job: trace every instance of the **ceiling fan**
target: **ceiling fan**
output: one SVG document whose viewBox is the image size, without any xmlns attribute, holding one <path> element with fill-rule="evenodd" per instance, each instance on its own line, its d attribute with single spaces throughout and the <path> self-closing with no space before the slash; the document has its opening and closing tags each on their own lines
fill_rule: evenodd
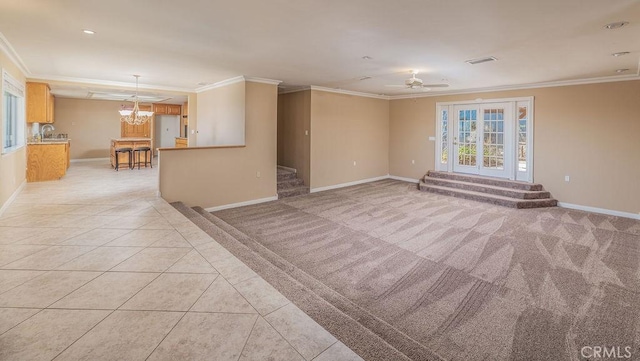
<svg viewBox="0 0 640 361">
<path fill-rule="evenodd" d="M 427 91 L 433 88 L 442 88 L 447 87 L 450 85 L 445 83 L 437 84 L 424 84 L 422 80 L 416 77 L 417 71 L 411 71 L 412 77 L 406 80 L 404 85 L 386 85 L 386 87 L 391 87 L 411 89 L 421 89 Z"/>
</svg>

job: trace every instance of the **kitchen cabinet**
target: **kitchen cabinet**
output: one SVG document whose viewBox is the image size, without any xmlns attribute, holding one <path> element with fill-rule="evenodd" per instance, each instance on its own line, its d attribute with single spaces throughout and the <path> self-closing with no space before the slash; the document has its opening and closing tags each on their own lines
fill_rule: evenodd
<svg viewBox="0 0 640 361">
<path fill-rule="evenodd" d="M 49 85 L 45 83 L 27 82 L 26 85 L 26 101 L 27 105 L 26 118 L 27 123 L 54 123 L 54 106 L 55 98 L 50 91 Z"/>
<path fill-rule="evenodd" d="M 153 104 L 153 107 L 154 115 L 181 115 L 182 110 L 180 105 L 170 104 L 159 104 L 155 103 L 157 104 Z"/>
<path fill-rule="evenodd" d="M 110 158 L 111 166 L 115 169 L 115 148 L 128 148 L 135 149 L 141 147 L 151 147 L 151 139 L 147 138 L 120 138 L 116 139 L 111 139 L 110 150 Z M 119 153 L 118 157 L 119 169 L 127 169 L 128 167 L 129 158 L 128 154 L 124 153 Z"/>
<path fill-rule="evenodd" d="M 70 163 L 70 141 L 62 141 L 60 142 L 53 142 L 31 143 L 27 144 L 27 182 L 34 182 L 54 180 L 59 179 L 65 175 Z"/>
<path fill-rule="evenodd" d="M 182 107 L 182 117 L 183 125 L 188 125 L 188 104 L 189 103 L 185 102 Z"/>
<path fill-rule="evenodd" d="M 149 121 L 143 124 L 135 125 L 129 124 L 125 122 L 121 122 L 121 138 L 151 138 L 152 134 L 151 132 L 153 128 L 152 125 L 152 121 Z M 139 110 L 144 111 L 151 111 L 151 105 L 139 105 Z"/>
<path fill-rule="evenodd" d="M 188 147 L 188 142 L 187 138 L 176 137 L 175 140 L 175 147 L 178 148 L 184 148 Z"/>
</svg>

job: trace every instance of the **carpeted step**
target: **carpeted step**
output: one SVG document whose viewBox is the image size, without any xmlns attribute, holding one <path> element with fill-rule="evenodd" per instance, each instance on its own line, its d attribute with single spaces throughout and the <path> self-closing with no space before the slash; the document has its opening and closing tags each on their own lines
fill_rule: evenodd
<svg viewBox="0 0 640 361">
<path fill-rule="evenodd" d="M 541 199 L 550 198 L 550 192 L 541 190 L 537 191 L 524 190 L 513 188 L 508 188 L 492 185 L 478 183 L 474 183 L 444 178 L 426 176 L 424 178 L 424 183 L 429 185 L 446 187 L 471 191 L 491 194 L 513 198 L 522 199 Z"/>
<path fill-rule="evenodd" d="M 447 172 L 435 171 L 429 171 L 425 177 L 439 178 L 470 183 L 481 184 L 492 186 L 530 191 L 543 191 L 543 186 L 539 184 L 503 179 L 481 176 Z"/>
<path fill-rule="evenodd" d="M 302 195 L 309 194 L 309 187 L 303 186 L 297 186 L 297 187 L 282 189 L 283 190 L 278 190 L 278 199 L 286 198 L 291 197 Z"/>
<path fill-rule="evenodd" d="M 420 182 L 419 188 L 423 191 L 427 191 L 444 195 L 467 199 L 503 206 L 522 209 L 525 208 L 534 208 L 553 207 L 557 206 L 557 200 L 551 198 L 541 199 L 519 199 L 492 194 L 453 188 L 433 185 L 422 182 Z"/>
<path fill-rule="evenodd" d="M 277 181 L 281 181 L 295 179 L 297 175 L 296 172 L 289 171 L 278 168 L 277 171 Z"/>
<path fill-rule="evenodd" d="M 199 207 L 190 209 L 179 202 L 171 204 L 215 239 L 228 250 L 260 275 L 310 316 L 366 360 L 442 360 L 437 355 L 388 324 L 369 313 L 341 295 L 233 227 Z M 199 211 L 198 218 L 193 215 Z"/>
<path fill-rule="evenodd" d="M 298 178 L 292 178 L 294 179 L 290 179 L 279 181 L 277 183 L 277 187 L 278 191 L 286 189 L 295 188 L 295 187 L 304 186 L 304 182 L 302 179 Z"/>
</svg>

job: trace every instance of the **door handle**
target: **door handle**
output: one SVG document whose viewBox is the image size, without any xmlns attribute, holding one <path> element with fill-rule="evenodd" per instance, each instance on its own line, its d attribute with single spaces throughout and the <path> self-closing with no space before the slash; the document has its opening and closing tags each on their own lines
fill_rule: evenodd
<svg viewBox="0 0 640 361">
<path fill-rule="evenodd" d="M 454 137 L 453 145 L 454 143 L 454 145 L 458 145 L 457 137 Z"/>
</svg>

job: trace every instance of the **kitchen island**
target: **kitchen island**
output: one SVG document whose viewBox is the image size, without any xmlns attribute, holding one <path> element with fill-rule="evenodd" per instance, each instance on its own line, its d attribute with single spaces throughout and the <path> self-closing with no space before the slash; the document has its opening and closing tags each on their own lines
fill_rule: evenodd
<svg viewBox="0 0 640 361">
<path fill-rule="evenodd" d="M 27 147 L 27 182 L 34 182 L 54 180 L 59 179 L 65 175 L 70 163 L 70 142 L 67 140 L 56 140 L 54 141 L 28 142 Z"/>
<path fill-rule="evenodd" d="M 112 138 L 110 144 L 111 142 L 110 151 L 110 157 L 111 165 L 114 169 L 116 164 L 115 159 L 115 149 L 120 148 L 128 148 L 135 149 L 141 147 L 151 147 L 151 138 Z M 129 164 L 129 158 L 128 154 L 124 153 L 119 153 L 118 158 L 119 167 L 123 169 L 127 168 Z"/>
</svg>

